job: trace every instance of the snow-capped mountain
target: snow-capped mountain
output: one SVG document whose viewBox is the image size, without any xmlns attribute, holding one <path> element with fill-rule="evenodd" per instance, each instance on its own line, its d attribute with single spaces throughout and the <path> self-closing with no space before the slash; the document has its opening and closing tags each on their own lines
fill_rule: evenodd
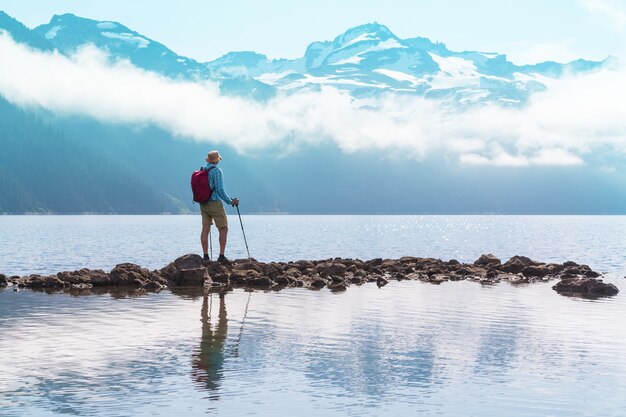
<svg viewBox="0 0 626 417">
<path fill-rule="evenodd" d="M 365 24 L 348 30 L 331 41 L 315 42 L 308 46 L 303 57 L 292 60 L 282 59 L 268 60 L 266 56 L 255 52 L 231 52 L 211 62 L 203 63 L 178 55 L 163 45 L 136 32 L 117 22 L 90 20 L 70 14 L 53 17 L 50 23 L 35 28 L 28 36 L 39 35 L 43 50 L 48 44 L 65 54 L 71 54 L 81 45 L 92 44 L 107 51 L 113 59 L 128 59 L 136 66 L 171 77 L 190 79 L 210 79 L 219 82 L 223 92 L 261 99 L 272 97 L 278 90 L 287 92 L 333 88 L 346 92 L 357 98 L 365 98 L 387 93 L 417 95 L 433 99 L 443 99 L 455 105 L 468 105 L 493 102 L 503 105 L 523 105 L 533 93 L 546 89 L 551 79 L 560 77 L 563 73 L 578 74 L 618 65 L 613 57 L 597 62 L 580 59 L 566 64 L 551 62 L 520 66 L 508 61 L 504 54 L 469 51 L 457 52 L 451 51 L 443 44 L 421 37 L 402 39 L 393 34 L 386 26 L 376 23 Z M 9 28 L 0 18 L 0 27 L 16 35 L 15 23 Z M 22 28 L 18 40 L 26 39 Z M 31 47 L 36 42 L 30 39 Z"/>
<path fill-rule="evenodd" d="M 54 15 L 49 23 L 36 27 L 33 31 L 49 42 L 62 53 L 69 54 L 75 52 L 77 48 L 85 44 L 92 44 L 107 51 L 114 58 L 127 58 L 136 66 L 172 77 L 185 76 L 202 76 L 205 72 L 202 65 L 191 59 L 178 55 L 163 45 L 136 32 L 117 22 L 90 20 L 70 14 Z"/>
<path fill-rule="evenodd" d="M 384 25 L 373 23 L 352 28 L 332 41 L 311 43 L 302 58 L 294 60 L 268 60 L 265 56 L 251 52 L 237 52 L 228 54 L 205 65 L 214 73 L 225 75 L 231 74 L 246 75 L 282 90 L 315 89 L 325 86 L 347 91 L 356 97 L 366 97 L 388 92 L 422 95 L 428 98 L 449 99 L 458 104 L 467 103 L 498 102 L 502 104 L 523 104 L 532 93 L 546 89 L 545 80 L 559 77 L 564 73 L 581 73 L 616 64 L 612 58 L 599 62 L 579 60 L 566 64 L 549 62 L 533 65 L 518 66 L 509 61 L 504 54 L 468 51 L 456 52 L 448 50 L 444 44 L 432 42 L 425 38 L 399 39 Z"/>
</svg>

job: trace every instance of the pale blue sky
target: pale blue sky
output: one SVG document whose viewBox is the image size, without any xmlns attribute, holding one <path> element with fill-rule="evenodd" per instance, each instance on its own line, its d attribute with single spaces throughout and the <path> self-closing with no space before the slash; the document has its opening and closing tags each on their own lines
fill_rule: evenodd
<svg viewBox="0 0 626 417">
<path fill-rule="evenodd" d="M 71 13 L 99 20 L 114 20 L 166 45 L 178 53 L 202 61 L 212 60 L 229 51 L 250 50 L 266 54 L 272 58 L 294 58 L 302 56 L 307 45 L 315 40 L 330 40 L 350 27 L 374 21 L 387 25 L 395 34 L 403 38 L 421 36 L 444 42 L 452 50 L 477 50 L 506 53 L 517 63 L 535 62 L 550 58 L 563 61 L 577 58 L 602 59 L 611 54 L 626 58 L 626 0 L 410 0 L 373 1 L 369 0 L 318 0 L 314 1 L 256 0 L 215 1 L 211 0 L 132 0 L 87 1 L 83 0 L 0 0 L 0 8 L 30 27 L 48 22 L 53 14 Z"/>
</svg>

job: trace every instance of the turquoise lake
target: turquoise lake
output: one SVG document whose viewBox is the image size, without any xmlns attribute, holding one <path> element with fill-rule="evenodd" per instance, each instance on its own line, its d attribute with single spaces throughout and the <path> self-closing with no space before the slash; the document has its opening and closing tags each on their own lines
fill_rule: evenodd
<svg viewBox="0 0 626 417">
<path fill-rule="evenodd" d="M 625 416 L 626 404 L 626 216 L 242 216 L 251 255 L 261 261 L 346 257 L 361 258 L 416 256 L 473 261 L 483 253 L 492 253 L 504 260 L 513 255 L 524 255 L 540 261 L 560 262 L 571 260 L 589 265 L 622 291 L 615 297 L 596 300 L 563 297 L 550 289 L 554 282 L 515 286 L 505 283 L 487 287 L 473 282 L 448 282 L 438 285 L 410 281 L 392 282 L 380 289 L 374 284 L 354 286 L 341 293 L 295 289 L 272 292 L 231 291 L 222 297 L 199 290 L 166 290 L 154 295 L 130 296 L 122 292 L 78 296 L 27 291 L 0 290 L 0 416 L 409 416 Z M 181 254 L 199 252 L 199 216 L 0 216 L 0 274 L 52 273 L 85 267 L 109 270 L 117 263 L 130 262 L 159 269 Z M 238 218 L 230 215 L 229 257 L 244 257 L 246 253 Z"/>
</svg>

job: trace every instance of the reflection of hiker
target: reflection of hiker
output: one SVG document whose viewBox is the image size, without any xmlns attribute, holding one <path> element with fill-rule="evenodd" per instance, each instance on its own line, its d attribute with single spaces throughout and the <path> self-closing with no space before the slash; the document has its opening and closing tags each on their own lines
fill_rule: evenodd
<svg viewBox="0 0 626 417">
<path fill-rule="evenodd" d="M 220 302 L 217 326 L 214 331 L 211 329 L 210 316 L 209 297 L 205 293 L 201 312 L 202 330 L 202 337 L 199 349 L 194 353 L 192 363 L 192 374 L 197 382 L 202 382 L 205 387 L 211 390 L 217 390 L 219 387 L 218 383 L 221 378 L 223 365 L 225 356 L 224 348 L 227 337 L 227 317 L 224 294 L 219 295 Z"/>
<path fill-rule="evenodd" d="M 208 252 L 208 237 L 211 225 L 214 222 L 219 231 L 220 254 L 218 258 L 218 262 L 229 262 L 224 254 L 227 241 L 228 227 L 226 213 L 222 201 L 233 206 L 238 206 L 239 202 L 237 198 L 231 199 L 224 189 L 223 176 L 222 170 L 216 166 L 222 158 L 217 150 L 208 153 L 206 160 L 208 164 L 205 169 L 208 171 L 208 178 L 211 195 L 209 202 L 201 203 L 200 209 L 202 217 L 202 223 L 201 242 L 205 261 L 209 259 Z"/>
</svg>

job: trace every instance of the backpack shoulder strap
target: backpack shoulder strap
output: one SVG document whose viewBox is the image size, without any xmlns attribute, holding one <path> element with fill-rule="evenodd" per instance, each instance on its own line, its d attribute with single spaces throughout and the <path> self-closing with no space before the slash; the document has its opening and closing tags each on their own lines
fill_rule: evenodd
<svg viewBox="0 0 626 417">
<path fill-rule="evenodd" d="M 215 166 L 213 166 L 211 167 L 207 169 L 206 168 L 207 174 L 209 185 L 210 187 L 210 174 L 213 169 L 217 167 Z"/>
</svg>

